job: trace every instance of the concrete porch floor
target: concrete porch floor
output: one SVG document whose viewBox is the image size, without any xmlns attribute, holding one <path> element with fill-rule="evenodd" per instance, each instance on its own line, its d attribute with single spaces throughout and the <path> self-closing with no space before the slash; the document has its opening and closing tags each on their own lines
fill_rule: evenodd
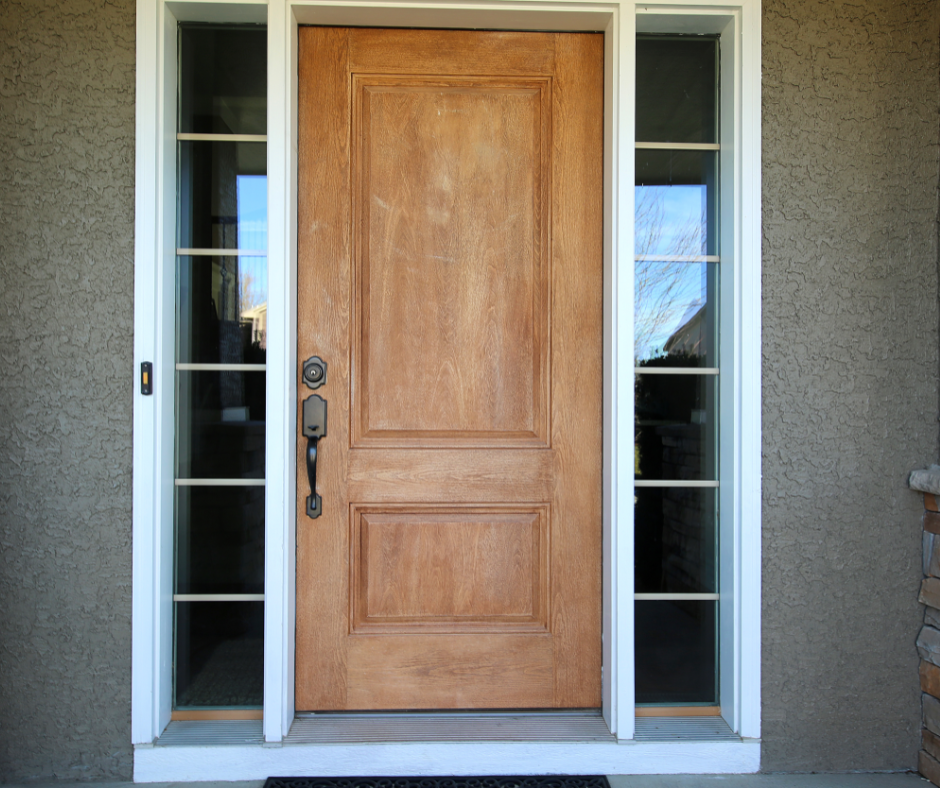
<svg viewBox="0 0 940 788">
<path fill-rule="evenodd" d="M 608 776 L 612 788 L 930 788 L 931 784 L 917 773 L 899 773 L 780 774 L 730 775 L 625 775 Z M 2 788 L 134 788 L 141 785 L 150 788 L 262 788 L 264 781 L 235 782 L 157 783 L 103 782 L 4 783 Z"/>
</svg>

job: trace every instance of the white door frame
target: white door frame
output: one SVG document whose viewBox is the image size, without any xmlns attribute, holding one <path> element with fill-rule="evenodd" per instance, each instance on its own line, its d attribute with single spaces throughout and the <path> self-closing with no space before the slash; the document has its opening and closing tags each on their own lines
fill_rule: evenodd
<svg viewBox="0 0 940 788">
<path fill-rule="evenodd" d="M 746 740 L 760 737 L 760 1 L 658 3 L 519 0 L 272 0 L 268 3 L 209 0 L 137 0 L 137 134 L 135 296 L 135 363 L 154 361 L 154 396 L 134 395 L 134 558 L 132 738 L 144 751 L 169 723 L 172 633 L 173 410 L 176 27 L 178 21 L 268 21 L 269 300 L 267 334 L 267 439 L 264 739 L 271 744 L 282 741 L 293 721 L 295 537 L 297 29 L 300 24 L 604 31 L 605 38 L 604 215 L 604 484 L 603 715 L 621 743 L 634 738 L 633 656 L 633 194 L 634 40 L 637 31 L 723 33 L 723 115 L 734 119 L 722 126 L 723 228 L 723 305 L 732 307 L 722 333 L 722 423 L 721 706 L 727 722 Z M 687 771 L 726 771 L 714 763 L 693 761 Z M 663 762 L 656 770 L 673 771 Z"/>
</svg>

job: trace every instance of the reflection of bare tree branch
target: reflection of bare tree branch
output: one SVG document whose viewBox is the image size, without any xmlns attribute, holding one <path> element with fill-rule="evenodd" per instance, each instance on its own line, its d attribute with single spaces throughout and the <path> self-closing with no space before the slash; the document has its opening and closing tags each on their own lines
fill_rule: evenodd
<svg viewBox="0 0 940 788">
<path fill-rule="evenodd" d="M 262 289 L 258 287 L 255 278 L 252 274 L 242 271 L 239 280 L 239 315 L 262 304 L 265 300 L 265 295 Z"/>
<path fill-rule="evenodd" d="M 663 345 L 684 314 L 693 306 L 700 305 L 701 288 L 690 286 L 689 263 L 661 261 L 663 257 L 701 255 L 705 245 L 705 216 L 689 217 L 682 225 L 667 232 L 667 220 L 664 188 L 638 187 L 636 191 L 636 255 L 650 257 L 635 263 L 635 346 L 636 362 L 664 354 Z"/>
</svg>

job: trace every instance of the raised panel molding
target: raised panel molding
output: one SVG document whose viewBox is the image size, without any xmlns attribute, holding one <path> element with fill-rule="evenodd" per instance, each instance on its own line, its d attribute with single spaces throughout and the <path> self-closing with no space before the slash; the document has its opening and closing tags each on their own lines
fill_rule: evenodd
<svg viewBox="0 0 940 788">
<path fill-rule="evenodd" d="M 549 619 L 549 505 L 491 507 L 467 506 L 435 507 L 351 505 L 350 633 L 464 633 L 547 632 Z"/>
<path fill-rule="evenodd" d="M 353 395 L 353 447 L 427 446 L 549 446 L 550 303 L 551 83 L 550 78 L 412 77 L 352 75 L 352 144 L 354 236 Z M 490 207 L 503 204 L 526 205 L 528 210 L 506 214 Z"/>
</svg>

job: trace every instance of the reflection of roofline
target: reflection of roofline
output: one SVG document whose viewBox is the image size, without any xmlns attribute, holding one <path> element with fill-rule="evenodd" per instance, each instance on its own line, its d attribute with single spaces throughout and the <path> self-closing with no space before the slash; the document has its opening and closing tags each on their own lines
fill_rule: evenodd
<svg viewBox="0 0 940 788">
<path fill-rule="evenodd" d="M 267 304 L 266 302 L 247 310 L 243 311 L 241 315 L 242 319 L 251 319 L 260 317 L 266 313 L 267 309 Z"/>
<path fill-rule="evenodd" d="M 704 316 L 705 304 L 702 304 L 667 340 L 664 344 L 663 349 L 667 354 L 676 346 L 688 339 L 689 334 L 694 330 L 697 330 Z"/>
</svg>

